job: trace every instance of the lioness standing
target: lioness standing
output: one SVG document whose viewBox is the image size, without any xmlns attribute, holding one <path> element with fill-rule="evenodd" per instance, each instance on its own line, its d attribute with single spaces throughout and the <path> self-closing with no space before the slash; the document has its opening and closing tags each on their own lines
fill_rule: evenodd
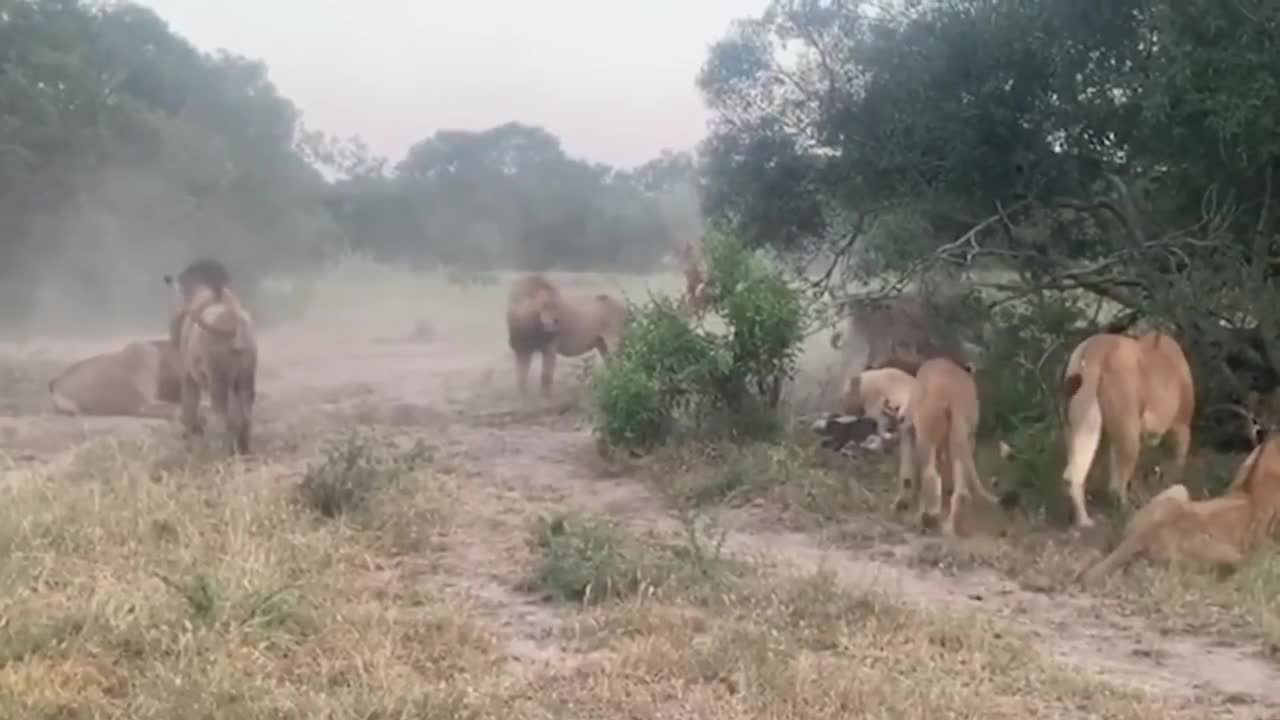
<svg viewBox="0 0 1280 720">
<path fill-rule="evenodd" d="M 545 395 L 551 388 L 557 355 L 575 358 L 596 349 L 603 359 L 616 349 L 621 339 L 627 317 L 626 307 L 612 296 L 602 293 L 568 299 L 543 275 L 535 274 L 518 279 L 510 291 L 506 316 L 509 344 L 514 353 L 517 384 L 521 395 L 526 395 L 529 370 L 534 352 L 542 355 L 541 388 Z"/>
<path fill-rule="evenodd" d="M 899 478 L 902 486 L 894 503 L 895 510 L 905 510 L 912 495 L 927 484 L 928 493 L 921 503 L 920 523 L 924 529 L 937 527 L 941 514 L 943 488 L 938 464 L 949 465 L 953 486 L 948 514 L 941 527 L 945 535 L 954 536 L 957 511 L 975 491 L 994 506 L 1000 502 L 984 485 L 979 477 L 974 459 L 974 449 L 979 417 L 978 389 L 972 375 L 963 367 L 948 358 L 934 358 L 923 362 L 917 374 L 907 413 L 908 423 L 903 427 L 899 447 Z"/>
<path fill-rule="evenodd" d="M 218 261 L 203 259 L 192 263 L 176 277 L 165 276 L 165 282 L 177 290 L 179 306 L 170 325 L 179 351 L 182 370 L 181 395 L 181 416 L 185 431 L 191 435 L 202 434 L 203 428 L 199 413 L 201 394 L 207 391 L 215 414 L 221 419 L 227 432 L 229 450 L 233 455 L 250 453 L 251 419 L 256 392 L 257 344 L 252 318 L 228 286 L 229 274 Z"/>
<path fill-rule="evenodd" d="M 1093 527 L 1085 505 L 1085 482 L 1102 436 L 1109 440 L 1110 490 L 1122 503 L 1127 503 L 1127 489 L 1139 458 L 1144 434 L 1152 446 L 1171 435 L 1175 459 L 1167 480 L 1174 484 L 1180 480 L 1190 444 L 1195 398 L 1190 366 L 1177 341 L 1167 334 L 1151 331 L 1135 339 L 1125 335 L 1102 333 L 1086 338 L 1072 352 L 1064 373 L 1064 394 L 1069 401 L 1066 432 L 1067 462 L 1063 475 L 1074 509 L 1076 527 Z"/>
</svg>

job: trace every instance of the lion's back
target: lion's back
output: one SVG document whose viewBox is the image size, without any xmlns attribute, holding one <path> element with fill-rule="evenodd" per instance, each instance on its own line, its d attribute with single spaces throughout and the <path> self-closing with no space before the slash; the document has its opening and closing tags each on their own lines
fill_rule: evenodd
<svg viewBox="0 0 1280 720">
<path fill-rule="evenodd" d="M 945 416 L 965 420 L 971 427 L 978 422 L 979 404 L 977 388 L 972 375 L 964 368 L 949 358 L 937 357 L 924 361 L 915 377 L 915 385 L 911 395 L 912 414 L 924 419 L 941 420 Z"/>
</svg>

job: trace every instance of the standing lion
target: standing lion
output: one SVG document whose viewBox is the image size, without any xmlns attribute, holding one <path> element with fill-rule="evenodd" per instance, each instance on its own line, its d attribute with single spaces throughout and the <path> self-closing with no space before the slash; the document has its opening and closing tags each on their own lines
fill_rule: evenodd
<svg viewBox="0 0 1280 720">
<path fill-rule="evenodd" d="M 509 344 L 514 353 L 517 384 L 521 395 L 527 395 L 528 374 L 534 352 L 542 355 L 541 388 L 544 393 L 549 392 L 552 385 L 556 356 L 577 357 L 596 349 L 603 358 L 618 347 L 627 317 L 626 307 L 612 296 L 602 293 L 587 296 L 566 298 L 543 274 L 532 274 L 517 280 L 510 291 L 506 316 Z"/>
<path fill-rule="evenodd" d="M 250 452 L 251 418 L 256 393 L 257 345 L 252 318 L 229 287 L 229 275 L 223 265 L 215 260 L 201 259 L 190 264 L 175 278 L 165 275 L 165 282 L 177 291 L 179 304 L 170 325 L 171 334 L 179 351 L 181 367 L 181 416 L 185 431 L 193 435 L 204 432 L 199 409 L 202 392 L 208 392 L 214 412 L 222 421 L 226 429 L 231 453 L 246 454 Z"/>
<path fill-rule="evenodd" d="M 1104 436 L 1109 446 L 1110 490 L 1125 505 L 1128 501 L 1128 487 L 1138 461 L 1144 440 L 1153 445 L 1168 437 L 1174 450 L 1168 482 L 1179 483 L 1190 447 L 1191 422 L 1195 406 L 1195 388 L 1188 360 L 1177 341 L 1168 334 L 1153 331 L 1136 338 L 1118 334 L 1100 333 L 1086 338 L 1073 350 L 1063 375 L 1063 391 L 1067 400 L 1066 433 L 1067 462 L 1062 475 L 1072 503 L 1076 527 L 1093 527 L 1085 505 L 1085 485 L 1094 457 Z"/>
</svg>

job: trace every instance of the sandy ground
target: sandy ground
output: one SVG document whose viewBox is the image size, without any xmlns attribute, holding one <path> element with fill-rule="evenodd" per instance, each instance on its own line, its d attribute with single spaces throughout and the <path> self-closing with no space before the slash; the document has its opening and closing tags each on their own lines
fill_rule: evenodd
<svg viewBox="0 0 1280 720">
<path fill-rule="evenodd" d="M 273 444 L 276 430 L 292 424 L 339 425 L 361 422 L 398 427 L 447 449 L 452 463 L 466 469 L 459 485 L 460 523 L 438 554 L 422 559 L 420 571 L 482 608 L 501 627 L 514 667 L 573 662 L 556 635 L 568 612 L 517 590 L 529 524 L 540 514 L 564 509 L 614 515 L 639 532 L 674 533 L 681 527 L 660 498 L 641 480 L 610 470 L 596 454 L 590 430 L 579 409 L 580 386 L 574 361 L 562 361 L 552 398 L 521 401 L 515 393 L 510 360 L 500 326 L 489 332 L 454 332 L 445 320 L 430 341 L 395 341 L 394 328 L 370 323 L 311 324 L 261 333 L 260 453 L 285 452 Z M 799 571 L 826 567 L 848 585 L 894 591 L 906 601 L 988 613 L 1032 634 L 1046 654 L 1101 677 L 1219 706 L 1226 717 L 1280 718 L 1280 670 L 1254 648 L 1226 643 L 1210 637 L 1161 635 L 1141 618 L 1124 615 L 1085 593 L 1051 594 L 1029 590 L 989 570 L 946 572 L 912 566 L 906 559 L 917 540 L 910 532 L 857 549 L 837 546 L 819 536 L 779 530 L 760 507 L 720 511 L 716 521 L 728 532 L 725 550 Z M 0 416 L 0 457 L 8 473 L 63 460 L 83 439 L 106 435 L 144 439 L 178 431 L 175 426 L 162 421 L 113 418 L 84 421 L 45 414 Z M 48 359 L 51 367 L 98 350 L 119 347 L 124 337 L 86 342 L 35 340 L 13 350 Z M 848 518 L 850 529 L 876 519 Z"/>
</svg>

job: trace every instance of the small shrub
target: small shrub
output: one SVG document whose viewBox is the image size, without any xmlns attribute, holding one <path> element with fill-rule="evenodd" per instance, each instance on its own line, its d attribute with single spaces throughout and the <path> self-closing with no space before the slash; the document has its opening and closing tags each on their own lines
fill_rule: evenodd
<svg viewBox="0 0 1280 720">
<path fill-rule="evenodd" d="M 723 568 L 721 553 L 724 534 L 709 543 L 702 537 L 709 528 L 697 513 L 687 512 L 682 516 L 685 544 L 672 546 L 647 544 L 636 541 L 611 521 L 573 514 L 565 514 L 540 519 L 533 530 L 531 545 L 539 560 L 528 584 L 529 588 L 544 592 L 554 600 L 589 605 L 650 594 L 672 585 L 689 586 L 695 578 L 703 581 L 716 579 Z"/>
<path fill-rule="evenodd" d="M 531 582 L 532 586 L 548 594 L 555 600 L 587 605 L 639 594 L 653 587 L 659 576 L 644 558 L 638 558 L 635 549 L 626 547 L 625 538 L 614 525 L 606 521 L 574 515 L 560 515 L 550 518 L 540 519 L 534 530 L 532 544 L 540 559 Z"/>
<path fill-rule="evenodd" d="M 614 444 L 637 448 L 649 448 L 661 442 L 670 431 L 671 419 L 661 400 L 660 393 L 652 378 L 644 373 L 637 364 L 624 361 L 610 372 L 598 374 L 594 390 L 595 406 L 598 418 L 597 431 Z"/>
<path fill-rule="evenodd" d="M 666 439 L 682 420 L 699 427 L 712 417 L 740 436 L 755 438 L 775 433 L 780 427 L 775 416 L 783 383 L 794 375 L 806 318 L 802 295 L 782 275 L 734 238 L 712 233 L 707 238 L 710 309 L 724 319 L 728 332 L 714 332 L 703 325 L 693 325 L 673 299 L 653 296 L 645 306 L 633 306 L 625 340 L 614 359 L 595 380 L 593 391 L 596 432 L 609 445 L 648 449 Z"/>
<path fill-rule="evenodd" d="M 397 452 L 353 431 L 344 438 L 329 445 L 321 462 L 308 468 L 298 488 L 303 504 L 326 518 L 333 518 L 365 508 L 373 495 L 394 487 L 407 475 L 413 472 L 428 458 L 426 448 L 420 442 L 405 452 Z"/>
</svg>

